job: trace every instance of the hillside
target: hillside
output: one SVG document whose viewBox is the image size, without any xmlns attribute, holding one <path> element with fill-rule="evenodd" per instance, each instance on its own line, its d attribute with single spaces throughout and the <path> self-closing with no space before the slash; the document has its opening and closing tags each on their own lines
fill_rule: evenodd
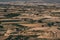
<svg viewBox="0 0 60 40">
<path fill-rule="evenodd" d="M 15 1 L 36 1 L 40 2 L 51 3 L 60 3 L 60 0 L 0 0 L 0 2 L 4 2 Z"/>
</svg>

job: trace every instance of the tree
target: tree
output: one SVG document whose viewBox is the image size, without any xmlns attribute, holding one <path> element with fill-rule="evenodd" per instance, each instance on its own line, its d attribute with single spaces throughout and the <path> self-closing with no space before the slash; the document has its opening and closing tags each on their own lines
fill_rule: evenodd
<svg viewBox="0 0 60 40">
<path fill-rule="evenodd" d="M 54 25 L 54 22 L 50 22 L 46 24 L 49 26 L 50 27 Z"/>
<path fill-rule="evenodd" d="M 3 28 L 2 24 L 1 26 L 0 24 L 0 28 Z"/>
</svg>

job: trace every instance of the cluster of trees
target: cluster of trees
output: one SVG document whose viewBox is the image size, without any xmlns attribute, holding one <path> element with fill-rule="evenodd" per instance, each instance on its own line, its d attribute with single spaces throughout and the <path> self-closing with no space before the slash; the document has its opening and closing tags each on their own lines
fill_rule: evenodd
<svg viewBox="0 0 60 40">
<path fill-rule="evenodd" d="M 10 18 L 15 17 L 20 15 L 22 14 L 16 13 L 12 13 L 4 15 L 6 18 Z"/>
</svg>

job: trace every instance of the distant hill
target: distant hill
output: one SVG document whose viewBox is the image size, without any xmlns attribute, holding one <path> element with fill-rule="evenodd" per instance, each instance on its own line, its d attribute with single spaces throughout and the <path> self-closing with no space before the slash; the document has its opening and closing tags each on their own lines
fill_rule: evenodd
<svg viewBox="0 0 60 40">
<path fill-rule="evenodd" d="M 0 2 L 4 2 L 15 1 L 36 1 L 40 2 L 51 3 L 60 3 L 60 0 L 0 0 Z"/>
</svg>

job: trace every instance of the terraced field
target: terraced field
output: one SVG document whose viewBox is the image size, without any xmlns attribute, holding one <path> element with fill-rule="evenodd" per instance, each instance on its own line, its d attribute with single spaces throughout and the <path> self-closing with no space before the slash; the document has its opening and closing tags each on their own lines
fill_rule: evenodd
<svg viewBox="0 0 60 40">
<path fill-rule="evenodd" d="M 60 11 L 59 10 L 60 10 L 60 9 L 58 10 L 56 6 L 55 9 L 54 9 L 54 6 L 46 6 L 46 5 L 40 5 L 40 6 L 37 5 L 37 6 L 24 6 L 24 5 L 22 6 L 22 5 L 18 6 L 17 5 L 10 5 L 10 6 L 9 5 L 8 6 L 3 6 L 4 7 L 0 6 L 1 8 L 0 8 L 0 38 L 1 40 L 60 40 Z M 55 11 L 52 11 L 52 10 L 55 10 Z M 57 13 L 56 10 L 58 10 Z M 54 13 L 56 14 L 54 15 Z M 42 7 L 41 7 L 42 6 Z M 45 8 L 46 7 L 46 8 Z M 52 8 L 53 7 L 53 8 Z M 58 12 L 59 11 L 59 12 Z M 58 13 L 58 14 L 57 14 Z M 59 16 L 58 16 L 59 15 Z"/>
</svg>

